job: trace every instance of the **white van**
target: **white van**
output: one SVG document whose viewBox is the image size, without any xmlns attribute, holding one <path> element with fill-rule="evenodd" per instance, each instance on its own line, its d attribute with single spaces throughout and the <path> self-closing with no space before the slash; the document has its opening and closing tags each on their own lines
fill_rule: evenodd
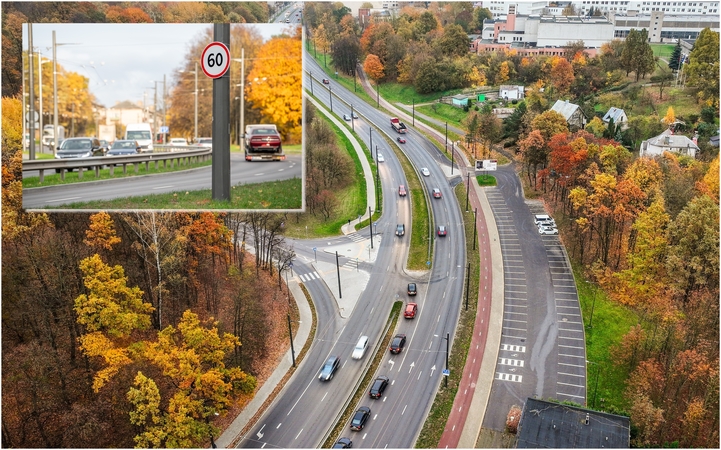
<svg viewBox="0 0 721 450">
<path fill-rule="evenodd" d="M 534 220 L 537 225 L 540 222 L 548 222 L 552 220 L 552 219 L 549 215 L 543 214 L 536 214 L 538 215 L 534 215 Z"/>
<path fill-rule="evenodd" d="M 141 152 L 153 152 L 153 141 L 152 139 L 153 135 L 151 125 L 148 123 L 140 123 L 136 124 L 128 124 L 126 127 L 125 138 L 123 139 L 137 141 L 141 148 Z"/>
</svg>

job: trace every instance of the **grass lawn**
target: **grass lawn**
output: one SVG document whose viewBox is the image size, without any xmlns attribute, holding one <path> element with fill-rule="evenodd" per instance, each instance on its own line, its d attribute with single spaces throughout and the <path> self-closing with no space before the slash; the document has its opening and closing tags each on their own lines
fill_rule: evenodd
<svg viewBox="0 0 721 450">
<path fill-rule="evenodd" d="M 480 186 L 495 186 L 497 185 L 497 181 L 494 175 L 483 174 L 481 175 L 476 176 L 477 181 Z"/>
<path fill-rule="evenodd" d="M 673 51 L 676 46 L 675 44 L 649 44 L 653 52 L 654 56 L 663 58 L 667 60 L 672 55 Z"/>
<path fill-rule="evenodd" d="M 248 184 L 242 184 L 231 186 L 231 201 L 220 201 L 212 200 L 212 189 L 203 190 L 139 196 L 102 201 L 81 202 L 58 206 L 59 209 L 121 210 L 150 209 L 181 210 L 233 210 L 278 209 L 282 210 L 293 209 L 300 209 L 302 205 L 302 178 L 295 178 L 287 180 Z"/>
<path fill-rule="evenodd" d="M 418 111 L 428 116 L 442 121 L 446 121 L 449 123 L 461 128 L 465 128 L 461 125 L 461 121 L 465 119 L 468 113 L 461 108 L 459 108 L 443 103 L 433 103 L 435 104 L 421 106 L 417 108 Z"/>
<path fill-rule="evenodd" d="M 629 375 L 628 371 L 623 368 L 616 366 L 611 354 L 611 348 L 618 344 L 631 327 L 638 323 L 639 319 L 635 312 L 612 301 L 595 285 L 586 281 L 583 276 L 581 268 L 574 264 L 573 268 L 586 332 L 586 358 L 589 362 L 587 377 L 587 404 L 589 408 L 614 412 L 624 411 L 627 406 L 623 393 L 626 381 Z M 594 395 L 596 403 L 594 408 Z"/>
<path fill-rule="evenodd" d="M 433 102 L 443 96 L 453 95 L 462 92 L 462 89 L 456 89 L 443 92 L 435 92 L 427 94 L 418 94 L 413 86 L 399 83 L 382 83 L 379 88 L 381 96 L 388 101 L 392 103 L 402 103 L 407 105 L 411 105 L 415 99 L 415 104 Z"/>
</svg>

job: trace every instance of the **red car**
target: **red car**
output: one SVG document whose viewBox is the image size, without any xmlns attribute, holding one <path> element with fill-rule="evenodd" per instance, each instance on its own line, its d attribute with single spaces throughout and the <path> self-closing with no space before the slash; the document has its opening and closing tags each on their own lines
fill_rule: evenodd
<svg viewBox="0 0 721 450">
<path fill-rule="evenodd" d="M 440 190 L 441 189 L 435 188 L 432 190 L 432 194 L 434 198 L 438 199 L 442 198 L 442 194 Z"/>
<path fill-rule="evenodd" d="M 406 139 L 402 137 L 397 137 L 397 141 L 400 143 L 406 143 Z"/>
<path fill-rule="evenodd" d="M 322 80 L 323 84 L 329 84 L 330 80 L 329 82 L 329 79 L 323 78 Z"/>
<path fill-rule="evenodd" d="M 437 235 L 440 237 L 445 237 L 447 234 L 447 228 L 444 226 L 438 226 L 437 229 Z"/>
<path fill-rule="evenodd" d="M 411 319 L 415 318 L 417 311 L 417 304 L 415 303 L 408 303 L 404 312 L 404 317 L 407 319 Z"/>
<path fill-rule="evenodd" d="M 399 191 L 398 189 L 399 196 L 406 196 L 407 194 L 406 189 L 404 185 L 399 185 Z"/>
</svg>

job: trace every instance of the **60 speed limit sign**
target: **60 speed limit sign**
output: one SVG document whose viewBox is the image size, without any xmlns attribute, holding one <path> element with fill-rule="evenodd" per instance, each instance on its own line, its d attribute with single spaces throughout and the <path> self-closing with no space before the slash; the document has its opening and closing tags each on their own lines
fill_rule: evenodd
<svg viewBox="0 0 721 450">
<path fill-rule="evenodd" d="M 201 66 L 204 73 L 210 78 L 214 79 L 222 77 L 229 68 L 230 58 L 230 53 L 228 47 L 221 42 L 212 42 L 206 46 L 202 53 L 201 60 Z"/>
</svg>

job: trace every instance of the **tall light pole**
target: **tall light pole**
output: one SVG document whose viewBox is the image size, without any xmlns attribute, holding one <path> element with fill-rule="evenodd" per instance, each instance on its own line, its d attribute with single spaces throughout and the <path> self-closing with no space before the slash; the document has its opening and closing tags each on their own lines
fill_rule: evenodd
<svg viewBox="0 0 721 450">
<path fill-rule="evenodd" d="M 53 110 L 53 130 L 52 151 L 54 155 L 58 146 L 58 104 L 57 81 L 57 62 L 56 51 L 57 47 L 56 38 L 56 33 L 54 29 L 52 32 L 53 60 L 53 104 L 54 102 Z"/>
<path fill-rule="evenodd" d="M 240 128 L 238 137 L 239 145 L 242 147 L 240 136 L 244 134 L 244 90 L 245 86 L 244 55 L 244 49 L 245 48 L 241 47 L 241 58 L 233 58 L 233 61 L 239 61 L 241 64 L 241 81 L 239 85 L 240 87 L 240 103 L 239 128 Z"/>
<path fill-rule="evenodd" d="M 194 73 L 194 140 L 197 144 L 198 136 L 198 93 L 199 95 L 198 88 L 198 63 L 196 60 L 195 65 L 195 70 L 191 71 L 180 70 L 180 72 Z"/>
<path fill-rule="evenodd" d="M 29 133 L 30 137 L 29 142 L 29 157 L 31 161 L 35 159 L 35 112 L 35 96 L 34 87 L 35 83 L 34 76 L 34 61 L 32 31 L 32 23 L 28 23 L 28 47 L 29 69 L 29 96 L 30 94 L 29 103 L 29 116 L 27 119 L 29 123 Z M 23 111 L 23 115 L 25 115 L 25 111 Z"/>
</svg>

